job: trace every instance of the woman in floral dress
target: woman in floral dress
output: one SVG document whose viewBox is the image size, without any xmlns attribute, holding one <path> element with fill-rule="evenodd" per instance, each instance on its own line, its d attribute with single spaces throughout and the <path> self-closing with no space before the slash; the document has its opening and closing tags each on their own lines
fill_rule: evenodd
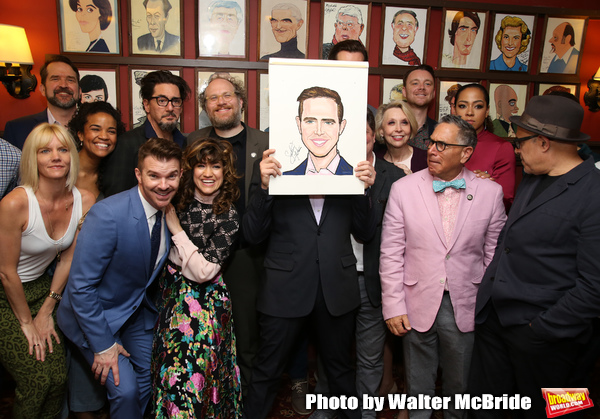
<svg viewBox="0 0 600 419">
<path fill-rule="evenodd" d="M 160 281 L 160 292 L 158 304 L 159 318 L 154 340 L 152 369 L 154 394 L 153 399 L 154 417 L 159 418 L 235 418 L 241 416 L 241 394 L 240 375 L 236 360 L 235 338 L 229 293 L 221 275 L 222 266 L 230 254 L 239 229 L 239 217 L 233 204 L 239 196 L 232 145 L 225 141 L 207 139 L 194 143 L 185 150 L 183 158 L 183 175 L 175 208 L 170 205 L 166 211 L 166 221 L 172 236 L 172 244 L 167 265 Z"/>
</svg>

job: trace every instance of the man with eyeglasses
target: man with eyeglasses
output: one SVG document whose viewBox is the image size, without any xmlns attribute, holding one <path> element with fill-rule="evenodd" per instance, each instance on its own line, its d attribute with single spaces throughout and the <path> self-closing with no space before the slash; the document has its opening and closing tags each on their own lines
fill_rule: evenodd
<svg viewBox="0 0 600 419">
<path fill-rule="evenodd" d="M 350 39 L 356 40 L 360 41 L 360 37 L 364 29 L 363 19 L 361 10 L 356 5 L 344 5 L 338 9 L 336 16 L 336 20 L 334 23 L 335 30 L 332 42 L 322 44 L 322 59 L 328 59 L 332 48 L 339 42 Z"/>
<path fill-rule="evenodd" d="M 227 0 L 214 0 L 208 7 L 208 12 L 210 16 L 208 28 L 208 31 L 201 31 L 200 40 L 200 49 L 201 55 L 216 56 L 222 56 L 235 55 L 230 50 L 230 46 L 234 38 L 243 19 L 243 14 L 240 6 L 237 1 Z"/>
<path fill-rule="evenodd" d="M 305 54 L 298 49 L 298 43 L 297 34 L 304 22 L 300 9 L 295 5 L 291 3 L 278 3 L 272 9 L 270 19 L 271 28 L 276 41 L 281 44 L 280 50 L 276 52 L 262 56 L 260 60 L 267 60 L 272 57 L 293 58 L 305 58 Z"/>
<path fill-rule="evenodd" d="M 246 103 L 246 96 L 242 83 L 224 71 L 212 74 L 204 90 L 199 95 L 199 105 L 207 114 L 212 126 L 192 132 L 187 138 L 187 144 L 209 137 L 231 142 L 237 158 L 235 162 L 237 174 L 241 176 L 238 182 L 240 189 L 240 197 L 235 205 L 240 215 L 244 214 L 248 199 L 248 190 L 251 180 L 254 163 L 261 160 L 263 151 L 268 148 L 269 134 L 248 126 L 242 122 L 242 112 Z M 263 261 L 263 250 L 249 246 L 242 239 L 223 273 L 224 278 L 231 295 L 236 337 L 237 359 L 241 374 L 242 389 L 245 396 L 250 377 L 254 359 L 258 346 L 259 335 L 257 319 L 256 300 Z"/>
<path fill-rule="evenodd" d="M 520 417 L 533 418 L 545 417 L 545 402 L 540 388 L 588 387 L 586 378 L 597 356 L 597 348 L 589 368 L 580 360 L 594 332 L 593 323 L 600 315 L 600 172 L 594 166 L 593 158 L 582 160 L 577 151 L 577 143 L 589 140 L 590 136 L 579 131 L 585 112 L 578 102 L 562 96 L 549 95 L 532 97 L 521 116 L 513 116 L 509 119 L 517 125 L 515 151 L 521 158 L 525 174 L 519 187 L 493 258 L 481 282 L 475 310 L 475 342 L 469 387 L 472 394 L 517 394 L 531 398 L 531 410 L 523 411 Z M 491 412 L 471 412 L 474 417 L 503 417 L 505 411 Z"/>
<path fill-rule="evenodd" d="M 137 184 L 135 173 L 139 149 L 149 138 L 158 137 L 173 141 L 183 149 L 186 139 L 178 128 L 178 122 L 182 111 L 183 103 L 189 96 L 191 91 L 186 81 L 166 70 L 159 70 L 147 74 L 140 82 L 140 93 L 146 116 L 146 120 L 142 125 L 119 136 L 114 152 L 107 157 L 105 165 L 101 172 L 102 180 L 100 188 L 106 197 L 129 189 Z"/>
<path fill-rule="evenodd" d="M 434 396 L 438 365 L 443 371 L 442 394 L 446 396 L 465 394 L 474 336 L 474 308 L 478 285 L 493 255 L 498 237 L 506 219 L 503 202 L 502 188 L 495 182 L 479 178 L 463 166 L 471 156 L 477 142 L 477 135 L 471 125 L 454 114 L 442 118 L 431 136 L 427 153 L 428 168 L 396 181 L 392 186 L 383 221 L 380 263 L 383 315 L 390 331 L 403 339 L 407 391 L 408 396 L 429 395 Z M 453 401 L 443 408 L 450 417 L 461 417 L 462 412 L 458 411 Z M 411 418 L 429 418 L 432 412 L 430 408 L 411 412 Z"/>
</svg>

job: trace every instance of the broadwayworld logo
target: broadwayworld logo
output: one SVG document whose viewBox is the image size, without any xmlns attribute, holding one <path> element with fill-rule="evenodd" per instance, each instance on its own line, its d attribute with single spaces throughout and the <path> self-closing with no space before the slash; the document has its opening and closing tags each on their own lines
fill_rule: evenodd
<svg viewBox="0 0 600 419">
<path fill-rule="evenodd" d="M 593 403 L 589 396 L 588 388 L 543 388 L 542 390 L 543 396 L 546 401 L 546 411 L 548 419 L 574 412 L 593 407 Z"/>
</svg>

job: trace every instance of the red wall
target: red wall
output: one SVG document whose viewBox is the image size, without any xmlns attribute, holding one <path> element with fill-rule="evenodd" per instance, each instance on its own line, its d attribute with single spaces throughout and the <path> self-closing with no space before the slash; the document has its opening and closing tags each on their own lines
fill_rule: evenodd
<svg viewBox="0 0 600 419">
<path fill-rule="evenodd" d="M 39 70 L 45 59 L 45 54 L 59 54 L 57 11 L 55 1 L 20 0 L 19 1 L 4 2 L 1 23 L 25 27 L 35 63 L 33 71 L 39 81 Z M 583 95 L 587 90 L 587 82 L 600 66 L 600 20 L 589 20 L 583 52 L 580 74 L 581 91 L 580 99 L 583 106 Z M 3 131 L 6 121 L 19 117 L 38 112 L 45 108 L 45 100 L 39 92 L 39 86 L 29 99 L 21 100 L 14 99 L 7 93 L 4 87 L 0 87 L 0 101 L 2 108 L 0 115 L 0 127 Z M 189 59 L 196 59 L 195 41 L 195 0 L 183 0 L 185 15 L 184 25 L 186 42 L 184 56 Z M 370 65 L 376 68 L 379 45 L 382 6 L 374 3 L 372 10 L 369 49 L 371 53 Z M 256 126 L 256 70 L 249 70 L 247 83 L 248 97 L 248 122 L 250 126 Z M 428 36 L 427 62 L 437 62 L 439 50 L 440 26 L 430 25 Z M 249 55 L 251 61 L 256 61 L 258 7 L 249 7 L 250 31 Z M 124 121 L 129 121 L 129 99 L 127 66 L 121 66 L 120 71 L 122 112 Z M 586 109 L 582 131 L 592 135 L 592 140 L 600 141 L 600 134 L 596 132 L 600 122 L 600 112 L 592 113 Z M 503 0 L 502 4 L 511 4 L 552 7 L 561 7 L 565 0 Z M 193 100 L 185 104 L 182 124 L 184 133 L 195 129 L 195 105 Z M 372 74 L 369 78 L 369 103 L 374 106 L 379 105 L 380 85 L 380 77 Z M 318 34 L 321 6 L 319 1 L 312 0 L 310 11 L 310 34 Z M 571 0 L 570 5 L 580 9 L 597 9 L 597 0 Z M 319 36 L 310 36 L 308 58 L 318 58 L 319 44 Z M 194 68 L 184 68 L 182 76 L 194 87 Z M 127 27 L 123 27 L 122 32 L 124 56 L 128 53 L 127 39 L 128 35 Z M 441 21 L 442 9 L 432 9 L 432 21 Z M 121 0 L 121 17 L 126 15 L 126 0 Z M 489 3 L 483 0 L 467 0 L 476 3 Z M 255 0 L 249 2 L 255 4 Z"/>
</svg>

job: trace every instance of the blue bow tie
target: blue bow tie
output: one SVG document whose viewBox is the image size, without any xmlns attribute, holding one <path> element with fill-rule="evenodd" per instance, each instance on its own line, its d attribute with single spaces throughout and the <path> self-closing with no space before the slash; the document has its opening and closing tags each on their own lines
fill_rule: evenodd
<svg viewBox="0 0 600 419">
<path fill-rule="evenodd" d="M 442 181 L 433 180 L 433 188 L 434 192 L 443 192 L 447 187 L 451 187 L 458 190 L 459 189 L 464 189 L 466 188 L 466 184 L 464 178 L 460 178 L 462 179 L 457 179 L 448 182 Z"/>
</svg>

